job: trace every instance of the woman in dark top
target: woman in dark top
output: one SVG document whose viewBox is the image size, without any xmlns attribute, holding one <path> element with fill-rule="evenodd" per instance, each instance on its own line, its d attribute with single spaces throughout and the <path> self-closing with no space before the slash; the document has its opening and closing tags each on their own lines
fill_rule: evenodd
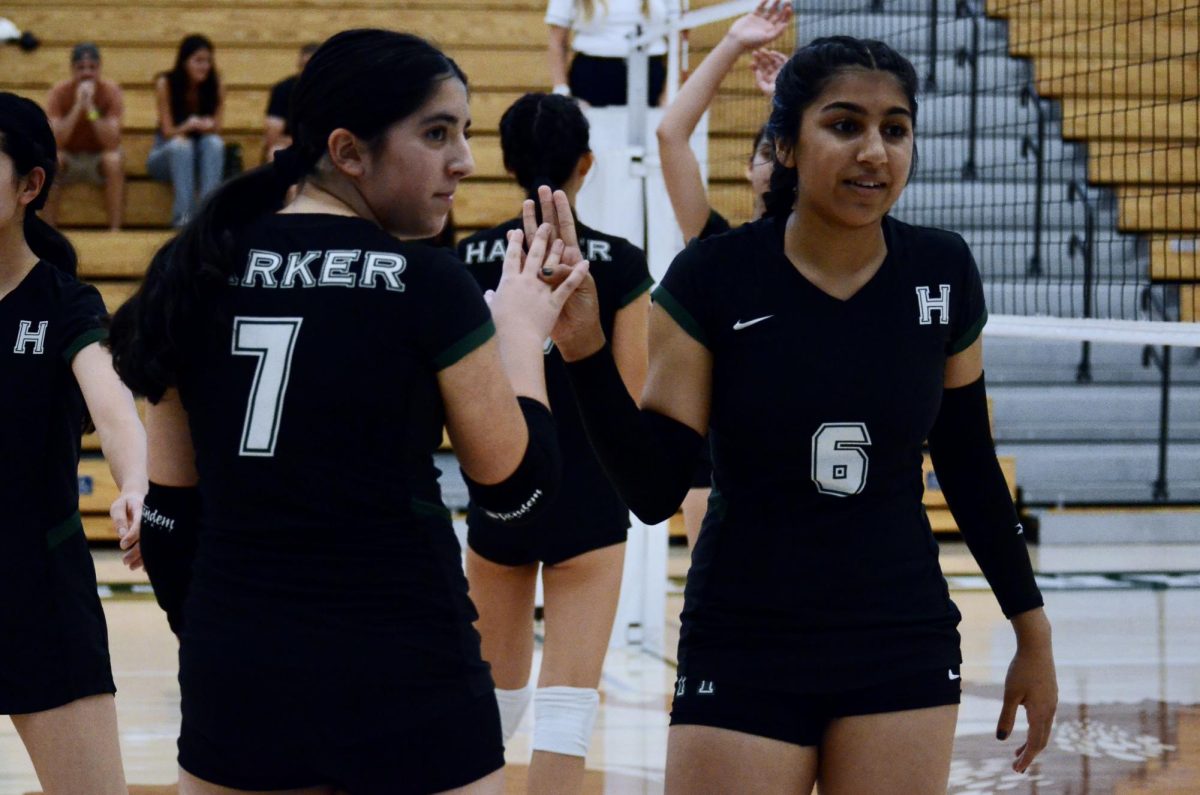
<svg viewBox="0 0 1200 795">
<path fill-rule="evenodd" d="M 182 719 L 179 753 L 182 793 L 276 790 L 366 793 L 501 792 L 503 751 L 492 681 L 480 652 L 458 546 L 439 489 L 432 457 L 446 426 L 474 497 L 510 529 L 536 516 L 555 495 L 559 468 L 540 349 L 566 296 L 586 274 L 586 265 L 554 293 L 538 281 L 537 268 L 557 264 L 560 248 L 547 247 L 548 228 L 535 233 L 526 257 L 520 232 L 508 239 L 503 280 L 489 306 L 454 255 L 421 242 L 441 231 L 460 181 L 473 171 L 466 78 L 454 62 L 421 38 L 380 30 L 351 30 L 334 36 L 319 48 L 296 84 L 292 105 L 294 143 L 272 162 L 219 188 L 190 225 L 157 255 L 140 290 L 115 316 L 112 335 L 119 373 L 153 403 L 147 414 L 152 482 L 146 509 L 159 518 L 146 531 L 194 534 L 197 544 L 185 598 L 179 610 Z M 283 209 L 284 193 L 299 180 L 301 194 Z"/>
<path fill-rule="evenodd" d="M 689 76 L 667 109 L 657 129 L 663 179 L 685 242 L 729 231 L 731 225 L 710 204 L 698 161 L 689 143 L 696 126 L 715 98 L 721 82 L 743 54 L 752 52 L 756 83 L 768 98 L 773 97 L 775 77 L 786 57 L 777 52 L 760 49 L 786 32 L 792 17 L 791 4 L 763 0 L 754 12 L 737 20 L 716 47 Z M 762 216 L 774 157 L 774 144 L 764 125 L 756 134 L 744 172 L 753 192 L 753 221 Z M 682 504 L 684 525 L 690 548 L 694 549 L 710 492 L 711 478 L 711 460 L 706 446 L 689 491 Z"/>
<path fill-rule="evenodd" d="M 146 439 L 129 391 L 121 383 L 103 346 L 105 309 L 97 290 L 75 280 L 76 258 L 70 243 L 37 216 L 51 187 L 57 164 L 55 140 L 45 114 L 33 101 L 0 92 L 0 375 L 0 499 L 6 507 L 0 529 L 0 714 L 9 714 L 31 757 L 41 785 L 47 792 L 110 795 L 126 794 L 120 755 L 112 676 L 105 619 L 98 597 L 95 571 L 79 513 L 78 466 L 81 434 L 89 416 L 99 433 L 106 458 L 121 494 L 110 510 L 129 565 L 139 566 L 138 534 L 146 480 Z"/>
<path fill-rule="evenodd" d="M 780 71 L 770 126 L 777 153 L 763 219 L 691 245 L 676 258 L 655 295 L 651 319 L 651 362 L 640 408 L 625 396 L 586 292 L 567 305 L 555 334 L 594 446 L 630 509 L 649 522 L 672 512 L 686 488 L 706 430 L 713 446 L 714 487 L 687 581 L 667 763 L 668 793 L 804 792 L 928 794 L 946 792 L 961 683 L 957 609 L 951 601 L 923 503 L 922 446 L 926 438 L 949 507 L 1016 634 L 1017 650 L 1008 673 L 996 737 L 1006 739 L 1022 705 L 1030 726 L 1012 769 L 1024 772 L 1048 742 L 1057 696 L 1050 632 L 1016 512 L 989 434 L 980 332 L 986 319 L 981 276 L 960 235 L 901 223 L 887 215 L 905 187 L 913 161 L 917 79 L 913 65 L 881 42 L 833 36 L 800 48 Z"/>
<path fill-rule="evenodd" d="M 177 228 L 187 223 L 198 205 L 221 182 L 224 166 L 224 142 L 220 136 L 223 123 L 225 93 L 215 66 L 213 43 L 204 35 L 194 34 L 184 38 L 179 47 L 174 67 L 156 78 L 155 91 L 158 128 L 154 145 L 147 159 L 147 170 L 154 179 L 172 183 L 174 194 L 172 225 Z"/>
<path fill-rule="evenodd" d="M 599 700 L 597 689 L 614 618 L 621 581 L 629 513 L 605 475 L 586 438 L 559 353 L 548 343 L 545 349 L 546 382 L 563 461 L 563 485 L 554 504 L 518 535 L 509 531 L 474 504 L 469 513 L 467 570 L 473 599 L 479 608 L 484 656 L 492 665 L 506 741 L 515 730 L 531 698 L 534 704 L 533 758 L 529 774 L 529 792 L 572 793 L 581 788 L 585 757 Z M 526 203 L 529 216 L 538 192 L 560 188 L 572 202 L 593 163 L 588 123 L 575 100 L 554 94 L 525 94 L 506 111 L 499 123 L 505 166 L 531 198 Z M 644 253 L 626 240 L 578 225 L 578 244 L 590 266 L 600 304 L 600 317 L 629 394 L 640 394 L 645 374 L 650 278 Z M 462 240 L 457 250 L 483 289 L 494 289 L 500 280 L 506 235 L 523 227 L 522 217 Z M 532 617 L 539 563 L 545 594 L 546 639 L 536 693 L 530 680 L 534 638 Z"/>
</svg>

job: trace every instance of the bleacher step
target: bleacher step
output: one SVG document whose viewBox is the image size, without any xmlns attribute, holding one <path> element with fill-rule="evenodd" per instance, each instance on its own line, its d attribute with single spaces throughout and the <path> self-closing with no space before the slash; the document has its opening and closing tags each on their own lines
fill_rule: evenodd
<svg viewBox="0 0 1200 795">
<path fill-rule="evenodd" d="M 1200 507 L 1159 508 L 1146 507 L 1123 509 L 1105 509 L 1033 510 L 1039 521 L 1039 544 L 1044 546 L 1063 545 L 1200 543 Z"/>
</svg>

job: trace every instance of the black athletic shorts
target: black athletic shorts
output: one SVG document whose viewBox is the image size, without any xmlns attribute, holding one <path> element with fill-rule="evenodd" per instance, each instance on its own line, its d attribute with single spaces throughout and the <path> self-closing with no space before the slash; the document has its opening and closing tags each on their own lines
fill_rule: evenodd
<svg viewBox="0 0 1200 795">
<path fill-rule="evenodd" d="M 468 518 L 468 546 L 486 560 L 502 565 L 520 566 L 538 562 L 548 565 L 554 565 L 594 550 L 625 542 L 628 536 L 628 527 L 619 525 L 580 529 L 567 526 L 559 527 L 500 527 L 487 522 L 474 521 L 473 511 Z"/>
<path fill-rule="evenodd" d="M 568 81 L 573 96 L 595 107 L 612 106 L 623 106 L 627 104 L 627 66 L 624 58 L 596 57 L 576 52 L 570 66 Z M 648 97 L 650 106 L 656 106 L 662 94 L 666 77 L 666 56 L 653 56 L 648 59 Z"/>
<path fill-rule="evenodd" d="M 737 685 L 699 678 L 692 674 L 677 679 L 670 723 L 674 725 L 705 725 L 770 738 L 801 746 L 818 746 L 826 729 L 833 720 L 844 717 L 902 711 L 957 704 L 961 701 L 961 680 L 957 669 L 940 668 L 902 677 L 879 685 L 829 694 L 797 694 Z"/>
<path fill-rule="evenodd" d="M 98 595 L 95 567 L 77 514 L 69 527 L 64 523 L 65 538 L 38 539 L 38 544 L 12 544 L 1 554 L 8 556 L 0 565 L 0 668 L 0 714 L 20 714 L 40 712 L 59 707 L 88 696 L 116 693 L 110 661 L 106 623 Z"/>
<path fill-rule="evenodd" d="M 701 453 L 692 477 L 690 485 L 690 489 L 705 488 L 712 488 L 712 473 L 713 467 L 711 453 L 711 444 L 709 438 L 705 437 L 704 441 L 701 448 Z"/>
<path fill-rule="evenodd" d="M 179 741 L 179 765 L 194 776 L 225 787 L 254 791 L 330 786 L 358 795 L 399 795 L 437 792 L 463 786 L 493 773 L 504 765 L 500 719 L 493 689 L 482 689 L 464 681 L 462 685 L 410 686 L 363 686 L 351 681 L 329 681 L 340 677 L 302 676 L 281 667 L 277 676 L 239 676 L 237 648 L 228 649 L 228 664 L 180 665 L 183 719 Z M 280 650 L 282 655 L 303 657 L 303 650 Z"/>
</svg>

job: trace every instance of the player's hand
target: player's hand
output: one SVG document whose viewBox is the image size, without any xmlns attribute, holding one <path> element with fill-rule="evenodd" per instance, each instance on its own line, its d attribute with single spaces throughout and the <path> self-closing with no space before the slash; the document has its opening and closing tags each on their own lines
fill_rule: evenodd
<svg viewBox="0 0 1200 795">
<path fill-rule="evenodd" d="M 95 91 L 95 83 L 90 80 L 86 80 L 79 83 L 76 89 L 75 98 L 76 104 L 81 106 L 86 109 L 91 107 L 94 99 Z"/>
<path fill-rule="evenodd" d="M 216 122 L 214 118 L 210 116 L 197 117 L 196 129 L 201 132 L 212 132 L 216 126 Z"/>
<path fill-rule="evenodd" d="M 1003 740 L 1012 735 L 1018 708 L 1024 706 L 1028 725 L 1026 741 L 1014 752 L 1013 771 L 1024 773 L 1049 742 L 1058 700 L 1057 681 L 1050 640 L 1050 629 L 1041 608 L 1016 616 L 1014 626 L 1021 622 L 1033 628 L 1018 627 L 1018 647 L 1006 676 L 1003 706 L 997 727 L 997 738 Z"/>
<path fill-rule="evenodd" d="M 563 191 L 553 191 L 547 186 L 540 186 L 538 190 L 538 201 L 542 216 L 542 222 L 550 227 L 550 240 L 562 240 L 564 244 L 561 260 L 562 264 L 571 267 L 584 260 L 579 241 L 569 200 Z M 538 228 L 535 204 L 534 200 L 526 199 L 522 206 L 522 218 L 525 238 L 528 242 L 533 240 Z"/>
<path fill-rule="evenodd" d="M 769 98 L 774 97 L 775 85 L 779 73 L 788 60 L 787 56 L 777 51 L 766 49 L 757 49 L 752 54 L 751 68 L 753 72 L 756 86 Z"/>
<path fill-rule="evenodd" d="M 755 50 L 775 40 L 786 31 L 793 15 L 792 4 L 787 0 L 760 0 L 755 11 L 736 20 L 725 35 L 736 43 L 745 51 Z"/>
<path fill-rule="evenodd" d="M 524 233 L 516 229 L 508 233 L 508 245 L 499 284 L 489 303 L 497 328 L 507 336 L 525 337 L 540 346 L 554 327 L 565 303 L 588 274 L 588 262 L 580 261 L 568 267 L 561 262 L 565 246 L 562 240 L 553 240 L 550 224 L 542 224 L 536 230 L 528 252 L 524 251 Z M 569 271 L 555 284 L 546 283 L 541 277 L 560 273 L 565 266 Z"/>
<path fill-rule="evenodd" d="M 140 544 L 140 530 L 145 495 L 137 492 L 124 492 L 110 506 L 110 516 L 113 521 L 114 529 L 118 536 L 120 549 L 124 552 L 122 561 L 130 570 L 137 570 L 143 566 Z"/>
</svg>

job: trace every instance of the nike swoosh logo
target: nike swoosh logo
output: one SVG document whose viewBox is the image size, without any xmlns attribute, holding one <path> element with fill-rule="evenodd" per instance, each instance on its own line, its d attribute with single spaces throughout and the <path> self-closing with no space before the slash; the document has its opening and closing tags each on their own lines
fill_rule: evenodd
<svg viewBox="0 0 1200 795">
<path fill-rule="evenodd" d="M 948 674 L 949 680 L 956 680 L 961 679 L 961 675 L 954 674 L 952 670 L 948 670 Z"/>
<path fill-rule="evenodd" d="M 774 316 L 772 315 L 768 315 L 744 322 L 739 320 L 733 326 L 733 330 L 738 331 L 746 328 L 771 318 Z"/>
</svg>

